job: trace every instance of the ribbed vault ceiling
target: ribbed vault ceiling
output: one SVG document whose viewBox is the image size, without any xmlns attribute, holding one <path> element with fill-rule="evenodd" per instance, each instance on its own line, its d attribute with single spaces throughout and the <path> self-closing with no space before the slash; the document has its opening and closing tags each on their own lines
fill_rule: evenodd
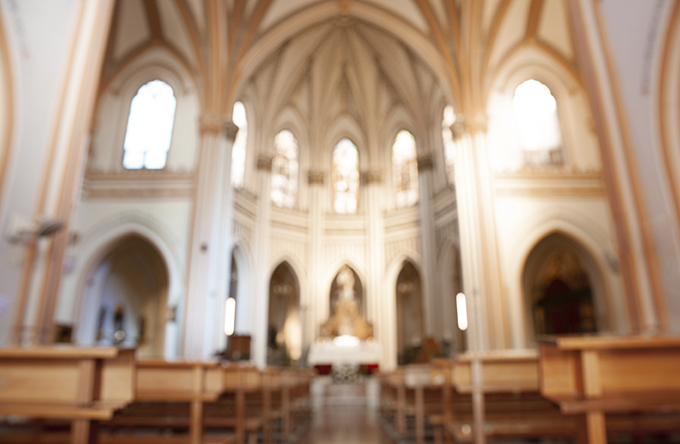
<svg viewBox="0 0 680 444">
<path fill-rule="evenodd" d="M 381 55 L 379 64 L 388 65 L 390 53 L 373 47 L 373 40 L 366 41 L 369 32 L 358 29 L 313 33 L 308 30 L 335 17 L 352 17 L 382 29 L 422 58 L 425 66 L 432 70 L 448 97 L 459 109 L 470 111 L 483 108 L 495 73 L 517 52 L 527 47 L 542 51 L 577 76 L 566 0 L 118 0 L 102 83 L 103 87 L 131 62 L 153 48 L 164 47 L 174 55 L 196 79 L 204 109 L 225 114 L 252 76 L 270 56 L 297 36 L 306 35 L 315 38 L 350 39 L 342 45 L 330 43 L 346 53 L 356 48 Z M 407 104 L 414 100 L 415 91 L 399 88 L 399 99 Z M 406 81 L 408 77 L 396 78 L 388 76 L 398 87 L 398 81 Z M 323 58 L 323 45 L 314 50 Z M 352 62 L 348 55 L 344 60 Z"/>
</svg>

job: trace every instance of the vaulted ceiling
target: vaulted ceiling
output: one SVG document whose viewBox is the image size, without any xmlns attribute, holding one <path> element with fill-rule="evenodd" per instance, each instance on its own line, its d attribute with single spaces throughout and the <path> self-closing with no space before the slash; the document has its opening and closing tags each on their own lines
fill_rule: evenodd
<svg viewBox="0 0 680 444">
<path fill-rule="evenodd" d="M 304 36 L 307 47 L 300 48 L 298 74 L 304 72 L 310 58 L 329 56 L 337 51 L 338 57 L 346 62 L 370 55 L 379 69 L 388 73 L 384 78 L 397 91 L 395 98 L 407 104 L 418 101 L 414 87 L 401 88 L 403 82 L 408 82 L 408 75 L 389 75 L 399 71 L 399 57 L 412 57 L 437 80 L 445 96 L 462 112 L 475 112 L 484 108 L 492 81 L 500 68 L 516 53 L 527 47 L 540 51 L 557 62 L 574 75 L 578 76 L 569 24 L 567 0 L 117 0 L 102 81 L 102 89 L 124 68 L 154 48 L 164 47 L 195 77 L 204 110 L 228 114 L 232 104 L 247 87 L 253 76 L 290 46 L 290 42 Z M 338 26 L 337 18 L 349 19 L 351 26 Z M 295 86 L 293 76 L 286 79 L 288 91 Z M 348 85 L 352 85 L 350 71 L 344 70 Z M 418 108 L 408 107 L 414 113 Z"/>
</svg>

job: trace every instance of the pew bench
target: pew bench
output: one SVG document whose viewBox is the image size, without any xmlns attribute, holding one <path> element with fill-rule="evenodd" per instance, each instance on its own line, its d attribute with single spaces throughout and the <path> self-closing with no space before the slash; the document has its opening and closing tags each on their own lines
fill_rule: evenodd
<svg viewBox="0 0 680 444">
<path fill-rule="evenodd" d="M 540 382 L 542 394 L 559 405 L 562 412 L 568 415 L 574 415 L 578 422 L 578 436 L 581 443 L 601 444 L 606 443 L 608 430 L 616 430 L 617 426 L 611 423 L 605 414 L 620 414 L 628 412 L 680 412 L 680 337 L 662 337 L 630 336 L 626 337 L 593 336 L 589 337 L 548 337 L 540 339 Z M 680 416 L 669 417 L 676 425 L 675 431 L 680 431 Z M 662 422 L 669 418 L 657 417 Z"/>
<path fill-rule="evenodd" d="M 134 399 L 135 374 L 134 350 L 119 349 L 114 347 L 86 348 L 65 346 L 61 347 L 0 348 L 0 415 L 22 416 L 26 418 L 67 420 L 71 425 L 69 435 L 71 444 L 85 444 L 97 441 L 98 422 L 111 419 L 116 411 L 122 409 Z"/>
<path fill-rule="evenodd" d="M 193 444 L 221 443 L 225 444 L 234 442 L 236 435 L 227 433 L 215 434 L 205 434 L 205 404 L 217 400 L 223 390 L 222 372 L 218 362 L 185 361 L 143 360 L 136 363 L 136 385 L 135 402 L 102 425 L 101 441 L 110 444 L 130 444 L 168 440 Z"/>
</svg>

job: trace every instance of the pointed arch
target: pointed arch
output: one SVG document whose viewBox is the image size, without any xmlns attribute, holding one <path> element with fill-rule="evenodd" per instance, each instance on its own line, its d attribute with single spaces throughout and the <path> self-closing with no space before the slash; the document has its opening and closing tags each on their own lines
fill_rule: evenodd
<svg viewBox="0 0 680 444">
<path fill-rule="evenodd" d="M 282 261 L 275 267 L 270 276 L 269 283 L 269 301 L 267 323 L 267 360 L 269 365 L 286 365 L 290 360 L 297 361 L 302 355 L 302 331 L 300 319 L 300 280 L 292 266 L 286 261 Z"/>
</svg>

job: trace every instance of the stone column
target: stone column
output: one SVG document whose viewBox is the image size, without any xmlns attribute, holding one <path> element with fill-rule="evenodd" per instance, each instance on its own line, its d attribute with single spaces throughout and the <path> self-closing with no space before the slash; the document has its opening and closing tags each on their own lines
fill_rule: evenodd
<svg viewBox="0 0 680 444">
<path fill-rule="evenodd" d="M 255 246 L 255 265 L 256 281 L 255 298 L 253 310 L 254 318 L 254 329 L 251 347 L 255 364 L 261 368 L 266 366 L 267 332 L 270 273 L 269 264 L 270 258 L 269 251 L 271 200 L 270 196 L 271 184 L 271 177 L 273 156 L 260 153 L 257 160 L 258 184 L 258 204 Z"/>
<path fill-rule="evenodd" d="M 486 141 L 486 117 L 481 114 L 467 116 L 459 115 L 452 128 L 457 145 L 455 164 L 457 205 L 458 206 L 461 258 L 463 273 L 463 288 L 467 298 L 469 324 L 468 347 L 472 350 L 486 350 L 490 348 L 504 348 L 508 339 L 505 334 L 504 300 L 502 291 L 493 203 L 493 186 L 488 164 Z"/>
<path fill-rule="evenodd" d="M 439 308 L 435 302 L 438 298 L 433 294 L 436 288 L 435 276 L 436 272 L 436 230 L 434 220 L 434 214 L 432 198 L 432 178 L 433 162 L 432 153 L 428 153 L 418 157 L 419 201 L 419 212 L 421 229 L 422 281 L 421 293 L 423 298 L 424 328 L 424 336 L 441 337 L 441 316 Z"/>
<path fill-rule="evenodd" d="M 310 287 L 307 316 L 306 323 L 306 331 L 308 336 L 309 344 L 318 336 L 320 325 L 323 321 L 324 305 L 322 298 L 327 298 L 323 287 L 322 276 L 323 271 L 320 266 L 323 256 L 322 244 L 323 222 L 323 210 L 322 206 L 325 177 L 324 171 L 310 169 L 307 176 L 310 194 L 309 205 L 309 236 L 310 242 L 308 246 L 309 276 Z"/>
<path fill-rule="evenodd" d="M 364 314 L 368 322 L 372 322 L 377 341 L 381 341 L 388 334 L 383 328 L 381 317 L 381 306 L 385 306 L 385 301 L 383 300 L 385 267 L 384 262 L 384 227 L 382 213 L 383 207 L 380 202 L 385 202 L 381 194 L 383 173 L 381 169 L 370 169 L 362 173 L 362 181 L 365 188 L 365 211 L 367 234 L 366 250 L 367 264 L 366 268 L 367 282 L 363 283 L 366 290 L 364 297 L 366 310 Z"/>
<path fill-rule="evenodd" d="M 216 222 L 217 232 L 216 266 L 214 277 L 210 282 L 214 285 L 216 296 L 213 307 L 215 323 L 212 329 L 208 331 L 209 337 L 209 350 L 223 350 L 226 345 L 226 336 L 223 330 L 226 300 L 230 292 L 231 274 L 231 261 L 233 245 L 234 192 L 231 182 L 232 160 L 232 148 L 239 129 L 228 117 L 224 128 L 226 139 L 222 172 L 219 178 L 218 186 L 221 191 L 218 200 L 219 217 Z"/>
<path fill-rule="evenodd" d="M 81 187 L 89 142 L 89 132 L 106 44 L 114 6 L 114 0 L 85 0 L 78 3 L 72 30 L 72 41 L 64 75 L 62 97 L 53 116 L 53 123 L 44 156 L 50 160 L 39 188 L 39 194 L 33 219 L 43 217 L 62 224 L 62 228 L 50 238 L 44 240 L 32 239 L 27 248 L 22 279 L 15 311 L 13 334 L 13 342 L 28 344 L 40 343 L 45 344 L 53 342 L 53 321 L 65 255 L 69 239 L 69 228 Z"/>
<path fill-rule="evenodd" d="M 226 125 L 224 116 L 213 114 L 206 114 L 200 117 L 200 156 L 197 177 L 192 237 L 189 255 L 188 286 L 184 316 L 183 356 L 188 359 L 200 359 L 208 357 L 213 351 L 210 347 L 214 345 L 211 340 L 215 317 L 212 315 L 217 298 L 215 280 L 218 274 L 220 251 L 224 246 L 220 239 L 223 228 L 220 224 L 222 216 L 222 203 L 224 188 L 224 176 L 229 176 L 229 171 L 225 170 L 231 163 L 231 144 L 228 140 L 233 141 L 234 125 L 230 122 Z"/>
</svg>

